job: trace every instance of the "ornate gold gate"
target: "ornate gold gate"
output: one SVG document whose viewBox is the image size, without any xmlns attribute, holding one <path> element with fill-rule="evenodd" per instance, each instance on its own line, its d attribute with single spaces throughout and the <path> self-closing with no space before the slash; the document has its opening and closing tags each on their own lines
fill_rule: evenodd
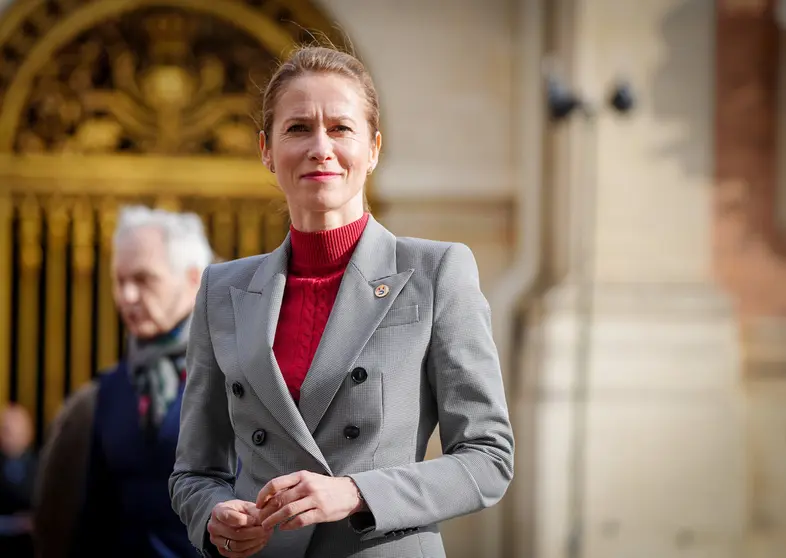
<svg viewBox="0 0 786 558">
<path fill-rule="evenodd" d="M 256 129 L 252 120 L 258 83 L 263 83 L 281 56 L 310 29 L 331 34 L 329 22 L 305 0 L 17 0 L 0 19 L 0 404 L 13 398 L 28 408 L 42 428 L 56 415 L 65 395 L 117 360 L 124 336 L 112 303 L 108 263 L 117 208 L 130 201 L 195 211 L 202 216 L 217 254 L 228 259 L 268 250 L 282 241 L 287 225 L 278 189 L 256 156 Z"/>
</svg>

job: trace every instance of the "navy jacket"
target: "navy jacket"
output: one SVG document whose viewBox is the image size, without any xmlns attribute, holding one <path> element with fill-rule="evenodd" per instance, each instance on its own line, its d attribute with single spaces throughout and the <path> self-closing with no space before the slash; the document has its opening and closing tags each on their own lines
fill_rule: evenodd
<svg viewBox="0 0 786 558">
<path fill-rule="evenodd" d="M 140 427 L 136 392 L 129 378 L 126 363 L 120 363 L 115 370 L 100 376 L 98 389 L 84 505 L 74 543 L 73 556 L 102 556 L 146 558 L 189 558 L 199 556 L 188 540 L 186 529 L 172 508 L 168 491 L 168 479 L 173 469 L 178 438 L 182 388 L 155 436 L 146 435 Z"/>
</svg>

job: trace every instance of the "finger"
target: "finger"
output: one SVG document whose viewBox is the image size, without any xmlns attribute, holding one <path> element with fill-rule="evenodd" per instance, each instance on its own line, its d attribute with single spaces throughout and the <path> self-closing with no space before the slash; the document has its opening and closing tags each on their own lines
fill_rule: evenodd
<svg viewBox="0 0 786 558">
<path fill-rule="evenodd" d="M 280 491 L 289 489 L 300 483 L 303 477 L 303 472 L 298 472 L 287 475 L 284 475 L 271 480 L 260 490 L 256 502 L 256 508 L 262 508 L 273 495 Z"/>
<path fill-rule="evenodd" d="M 315 508 L 316 506 L 314 499 L 309 496 L 288 504 L 284 506 L 261 523 L 263 528 L 272 529 L 277 525 L 285 522 L 294 516 L 306 512 Z"/>
<path fill-rule="evenodd" d="M 301 499 L 309 495 L 309 488 L 307 483 L 302 482 L 292 488 L 279 492 L 271 498 L 268 501 L 257 514 L 257 521 L 262 524 L 266 519 L 286 505 Z"/>
<path fill-rule="evenodd" d="M 227 538 L 234 541 L 245 541 L 261 539 L 270 536 L 270 531 L 258 525 L 242 528 L 234 528 L 218 523 L 209 522 L 208 527 L 208 531 L 210 535 L 218 537 L 222 539 Z"/>
<path fill-rule="evenodd" d="M 227 539 L 220 537 L 215 537 L 211 536 L 210 541 L 216 548 L 221 556 L 232 558 L 236 556 L 242 556 L 242 553 L 235 553 L 231 551 L 226 550 L 223 545 Z"/>
<path fill-rule="evenodd" d="M 231 557 L 241 557 L 249 556 L 264 548 L 269 540 L 269 537 L 257 540 L 252 543 L 248 541 L 241 542 L 230 539 L 229 550 L 227 550 L 225 546 L 227 539 L 223 537 L 214 537 L 210 536 L 210 541 L 216 548 L 222 556 Z"/>
<path fill-rule="evenodd" d="M 214 516 L 217 521 L 225 525 L 236 528 L 251 526 L 257 523 L 255 516 L 240 510 L 226 507 L 224 507 L 214 511 Z"/>
<path fill-rule="evenodd" d="M 250 550 L 252 550 L 260 546 L 264 546 L 269 541 L 270 535 L 268 531 L 268 534 L 262 537 L 257 538 L 253 540 L 239 540 L 231 539 L 230 546 L 231 552 L 242 553 L 248 554 Z M 223 546 L 225 539 L 220 539 Z"/>
<path fill-rule="evenodd" d="M 283 531 L 290 531 L 302 528 L 322 521 L 322 515 L 319 509 L 314 508 L 298 515 L 290 519 L 280 526 L 279 529 Z"/>
</svg>

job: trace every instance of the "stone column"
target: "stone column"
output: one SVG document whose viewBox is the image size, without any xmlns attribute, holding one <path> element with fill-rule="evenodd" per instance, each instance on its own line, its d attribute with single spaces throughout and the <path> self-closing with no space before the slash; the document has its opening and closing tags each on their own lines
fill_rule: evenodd
<svg viewBox="0 0 786 558">
<path fill-rule="evenodd" d="M 715 16 L 713 0 L 650 0 L 641 3 L 610 0 L 573 0 L 562 15 L 570 40 L 561 45 L 571 61 L 573 83 L 587 96 L 601 101 L 620 70 L 626 73 L 639 93 L 636 111 L 624 119 L 603 110 L 593 125 L 575 120 L 566 132 L 568 147 L 557 147 L 552 165 L 572 170 L 562 183 L 572 201 L 559 228 L 569 249 L 560 281 L 544 298 L 541 334 L 542 364 L 538 385 L 538 558 L 564 557 L 568 541 L 576 542 L 583 558 L 618 556 L 655 556 L 665 558 L 688 555 L 737 558 L 742 554 L 744 515 L 744 444 L 736 319 L 727 298 L 714 284 L 712 239 Z M 594 220 L 586 216 L 596 202 Z"/>
</svg>

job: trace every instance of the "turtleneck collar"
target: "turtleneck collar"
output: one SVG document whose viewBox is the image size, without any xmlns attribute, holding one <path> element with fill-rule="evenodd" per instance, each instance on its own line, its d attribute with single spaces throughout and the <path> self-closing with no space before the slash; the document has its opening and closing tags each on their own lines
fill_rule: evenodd
<svg viewBox="0 0 786 558">
<path fill-rule="evenodd" d="M 335 229 L 308 233 L 300 232 L 290 225 L 290 236 L 292 248 L 290 266 L 293 271 L 304 273 L 327 270 L 347 264 L 368 222 L 369 214 L 365 212 L 362 217 L 356 221 Z"/>
</svg>

